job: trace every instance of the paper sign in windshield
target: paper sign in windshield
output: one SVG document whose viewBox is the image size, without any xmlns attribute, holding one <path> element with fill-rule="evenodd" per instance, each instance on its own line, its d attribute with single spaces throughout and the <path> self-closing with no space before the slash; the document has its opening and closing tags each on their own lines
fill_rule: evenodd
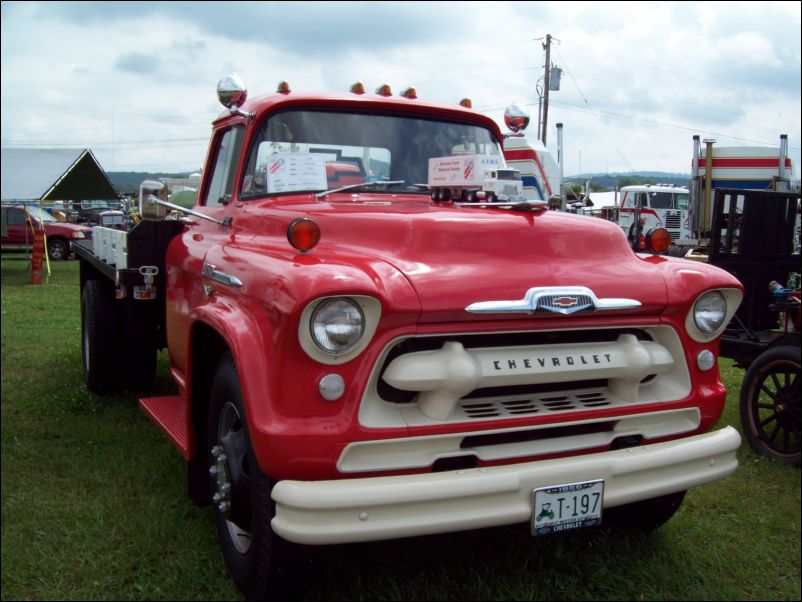
<svg viewBox="0 0 802 602">
<path fill-rule="evenodd" d="M 327 182 L 325 164 L 325 156 L 321 154 L 274 154 L 269 157 L 267 165 L 267 174 L 268 192 L 275 193 L 304 190 L 327 190 Z"/>
</svg>

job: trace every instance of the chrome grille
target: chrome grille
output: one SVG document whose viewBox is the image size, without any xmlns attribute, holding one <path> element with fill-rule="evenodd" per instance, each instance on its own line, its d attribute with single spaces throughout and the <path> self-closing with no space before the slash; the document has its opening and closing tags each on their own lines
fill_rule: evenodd
<svg viewBox="0 0 802 602">
<path fill-rule="evenodd" d="M 599 391 L 570 393 L 557 395 L 546 395 L 510 400 L 484 399 L 464 399 L 460 402 L 459 407 L 467 418 L 474 419 L 481 419 L 538 414 L 549 414 L 562 411 L 573 411 L 612 405 L 615 403 L 608 399 L 603 391 Z"/>
<path fill-rule="evenodd" d="M 665 227 L 669 232 L 672 242 L 680 238 L 681 232 L 682 215 L 677 212 L 667 212 L 665 216 Z"/>
</svg>

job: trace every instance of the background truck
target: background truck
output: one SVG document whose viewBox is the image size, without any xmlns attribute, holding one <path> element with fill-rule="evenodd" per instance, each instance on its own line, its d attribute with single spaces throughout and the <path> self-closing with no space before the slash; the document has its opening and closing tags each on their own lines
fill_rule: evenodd
<svg viewBox="0 0 802 602">
<path fill-rule="evenodd" d="M 195 504 L 211 504 L 224 560 L 234 580 L 249 599 L 277 594 L 295 545 L 361 542 L 528 522 L 535 537 L 607 523 L 631 528 L 654 529 L 674 515 L 688 489 L 723 478 L 735 472 L 740 435 L 731 427 L 714 430 L 727 395 L 718 371 L 719 336 L 741 301 L 742 287 L 736 278 L 717 267 L 633 252 L 617 224 L 546 210 L 545 203 L 439 203 L 430 160 L 462 156 L 472 148 L 503 171 L 502 133 L 493 120 L 468 108 L 426 102 L 406 93 L 394 97 L 385 85 L 375 93 L 305 94 L 282 85 L 276 93 L 250 101 L 240 79 L 232 75 L 220 81 L 217 92 L 226 109 L 214 122 L 209 152 L 193 210 L 167 202 L 158 182 L 140 190 L 141 222 L 129 232 L 96 227 L 93 241 L 76 247 L 81 263 L 83 369 L 89 390 L 147 389 L 153 378 L 157 349 L 168 347 L 175 394 L 141 398 L 140 405 L 186 459 L 188 492 Z M 338 166 L 349 167 L 344 184 Z"/>
<path fill-rule="evenodd" d="M 59 221 L 48 212 L 36 204 L 21 204 L 14 203 L 2 205 L 2 236 L 0 240 L 4 251 L 9 250 L 32 250 L 35 231 L 43 231 L 45 235 L 45 245 L 50 259 L 55 260 L 67 259 L 72 252 L 72 246 L 74 242 L 91 237 L 92 232 L 90 228 L 83 226 Z"/>
<path fill-rule="evenodd" d="M 638 215 L 643 219 L 643 232 L 658 227 L 664 228 L 669 232 L 672 242 L 688 239 L 690 235 L 688 210 L 689 206 L 689 192 L 687 188 L 673 186 L 653 185 L 646 184 L 623 187 L 620 192 L 620 207 L 618 213 L 618 223 L 625 233 L 629 234 Z"/>
<path fill-rule="evenodd" d="M 706 251 L 710 244 L 713 215 L 713 196 L 718 189 L 784 192 L 799 192 L 799 180 L 795 173 L 795 168 L 788 154 L 788 136 L 784 134 L 780 136 L 780 147 L 770 147 L 738 146 L 734 147 L 716 146 L 714 139 L 701 140 L 698 135 L 693 137 L 693 149 L 689 204 L 689 220 L 690 236 L 678 244 L 690 247 L 699 247 Z M 738 203 L 743 199 L 736 196 L 734 200 Z M 741 212 L 742 206 L 734 211 Z"/>
</svg>

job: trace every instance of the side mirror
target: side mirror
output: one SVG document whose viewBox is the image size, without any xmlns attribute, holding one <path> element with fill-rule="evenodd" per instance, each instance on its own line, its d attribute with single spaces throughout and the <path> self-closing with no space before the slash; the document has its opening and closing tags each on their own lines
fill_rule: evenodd
<svg viewBox="0 0 802 602">
<path fill-rule="evenodd" d="M 143 219 L 155 221 L 163 220 L 166 216 L 168 212 L 168 208 L 152 202 L 152 198 L 166 201 L 168 191 L 166 185 L 157 181 L 146 180 L 140 184 L 138 208 L 139 212 Z"/>
<path fill-rule="evenodd" d="M 250 113 L 243 111 L 239 108 L 246 101 L 248 93 L 243 80 L 235 73 L 225 76 L 218 82 L 217 89 L 218 100 L 227 108 L 232 115 L 240 115 L 247 118 L 249 123 L 255 117 L 255 113 Z M 285 90 L 280 86 L 280 92 Z M 287 88 L 286 93 L 290 90 Z"/>
<path fill-rule="evenodd" d="M 530 117 L 527 111 L 523 107 L 523 103 L 514 103 L 505 110 L 504 119 L 506 126 L 514 133 L 522 132 L 529 125 Z"/>
</svg>

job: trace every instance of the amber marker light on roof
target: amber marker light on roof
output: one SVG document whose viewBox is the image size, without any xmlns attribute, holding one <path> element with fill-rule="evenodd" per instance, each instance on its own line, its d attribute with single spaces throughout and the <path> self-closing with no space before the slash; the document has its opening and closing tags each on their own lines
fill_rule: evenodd
<svg viewBox="0 0 802 602">
<path fill-rule="evenodd" d="M 389 84 L 383 84 L 376 89 L 376 94 L 378 94 L 384 96 L 391 96 L 392 92 L 391 88 Z"/>
<path fill-rule="evenodd" d="M 401 92 L 401 96 L 410 99 L 418 99 L 416 89 L 412 86 L 410 86 L 406 88 Z"/>
<path fill-rule="evenodd" d="M 276 92 L 280 93 L 285 94 L 291 92 L 290 86 L 289 83 L 285 80 L 283 80 L 279 82 Z"/>
<path fill-rule="evenodd" d="M 309 218 L 298 218 L 291 223 L 288 229 L 287 236 L 289 241 L 292 246 L 301 252 L 304 253 L 315 247 L 319 242 L 321 233 L 318 224 Z"/>
<path fill-rule="evenodd" d="M 468 108 L 472 108 L 472 103 L 471 99 L 467 98 L 463 98 L 459 103 L 459 105 Z"/>
<path fill-rule="evenodd" d="M 652 228 L 646 235 L 646 245 L 649 250 L 654 253 L 659 254 L 665 253 L 671 244 L 671 238 L 669 232 L 664 228 Z"/>
<path fill-rule="evenodd" d="M 364 94 L 365 92 L 364 86 L 362 82 L 361 81 L 357 81 L 351 86 L 350 91 L 351 93 L 358 94 Z"/>
</svg>

